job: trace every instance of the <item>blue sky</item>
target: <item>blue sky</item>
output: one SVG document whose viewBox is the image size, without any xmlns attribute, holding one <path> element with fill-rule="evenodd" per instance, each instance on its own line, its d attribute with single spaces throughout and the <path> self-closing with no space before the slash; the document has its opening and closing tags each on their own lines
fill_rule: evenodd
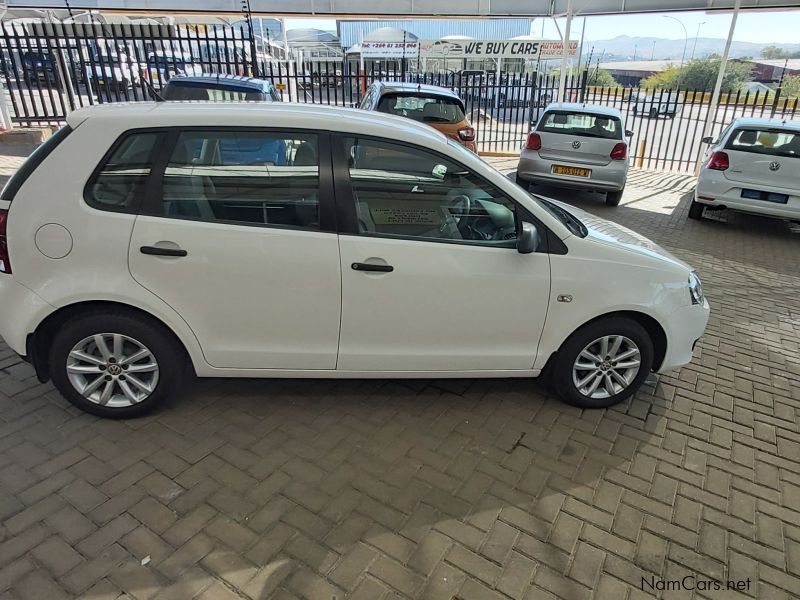
<svg viewBox="0 0 800 600">
<path fill-rule="evenodd" d="M 612 38 L 621 35 L 662 37 L 683 40 L 684 34 L 680 25 L 658 13 L 650 14 L 594 17 L 587 18 L 586 37 L 588 41 Z M 800 42 L 800 10 L 792 11 L 743 11 L 740 15 L 734 40 L 763 43 L 785 43 Z M 695 37 L 699 23 L 705 22 L 700 28 L 700 37 L 712 37 L 723 38 L 727 36 L 730 19 L 730 13 L 674 12 L 669 14 L 683 22 L 691 39 Z M 304 27 L 335 30 L 335 21 L 330 19 L 286 19 L 288 29 Z M 533 34 L 540 35 L 544 23 L 545 38 L 555 38 L 559 35 L 550 19 L 534 22 Z M 582 18 L 576 18 L 573 22 L 573 39 L 578 39 L 582 26 Z"/>
</svg>

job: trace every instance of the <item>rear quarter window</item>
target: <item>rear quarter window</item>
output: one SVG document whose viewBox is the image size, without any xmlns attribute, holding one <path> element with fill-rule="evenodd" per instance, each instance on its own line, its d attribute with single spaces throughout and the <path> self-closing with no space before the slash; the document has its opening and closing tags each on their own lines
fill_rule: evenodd
<svg viewBox="0 0 800 600">
<path fill-rule="evenodd" d="M 0 200 L 8 201 L 12 201 L 21 187 L 41 164 L 67 137 L 73 130 L 68 126 L 64 126 L 39 146 L 35 150 L 9 180 L 0 193 Z"/>
<path fill-rule="evenodd" d="M 153 157 L 161 135 L 157 132 L 146 132 L 128 133 L 118 140 L 94 172 L 86 187 L 84 196 L 87 203 L 94 208 L 122 212 L 137 212 L 143 198 L 145 190 L 152 168 Z"/>
</svg>

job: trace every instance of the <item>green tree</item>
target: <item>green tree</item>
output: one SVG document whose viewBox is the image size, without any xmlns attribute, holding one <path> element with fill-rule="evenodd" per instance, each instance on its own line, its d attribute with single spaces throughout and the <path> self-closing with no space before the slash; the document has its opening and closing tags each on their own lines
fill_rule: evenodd
<svg viewBox="0 0 800 600">
<path fill-rule="evenodd" d="M 783 81 L 781 88 L 782 94 L 789 97 L 800 97 L 800 74 L 795 76 L 786 76 Z"/>
<path fill-rule="evenodd" d="M 588 67 L 587 82 L 587 85 L 599 87 L 616 87 L 619 85 L 614 79 L 609 71 L 595 67 Z M 574 67 L 569 73 L 572 77 L 579 78 L 587 68 L 585 65 L 580 67 Z M 551 74 L 557 78 L 560 76 L 560 69 L 555 69 Z"/>
<path fill-rule="evenodd" d="M 796 58 L 800 58 L 800 52 L 790 52 L 778 46 L 770 45 L 762 49 L 760 56 L 765 59 L 777 59 Z"/>
<path fill-rule="evenodd" d="M 693 60 L 682 68 L 673 66 L 642 81 L 641 86 L 647 89 L 673 89 L 678 88 L 686 90 L 707 91 L 713 90 L 721 63 L 721 59 L 716 56 L 703 59 Z M 737 91 L 751 78 L 752 65 L 742 62 L 728 61 L 722 84 L 722 92 Z"/>
<path fill-rule="evenodd" d="M 782 48 L 774 45 L 770 45 L 763 48 L 760 54 L 761 57 L 765 59 L 773 59 L 788 58 L 789 53 Z"/>
</svg>

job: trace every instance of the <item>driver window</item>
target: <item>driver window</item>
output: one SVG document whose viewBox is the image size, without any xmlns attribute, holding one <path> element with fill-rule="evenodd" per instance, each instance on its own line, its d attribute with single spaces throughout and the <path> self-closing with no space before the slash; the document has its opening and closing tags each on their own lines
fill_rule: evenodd
<svg viewBox="0 0 800 600">
<path fill-rule="evenodd" d="M 461 165 L 422 149 L 383 141 L 350 137 L 345 139 L 360 234 L 387 237 L 412 238 L 434 241 L 456 241 L 462 243 L 514 248 L 516 243 L 515 205 L 493 186 L 481 180 Z"/>
</svg>

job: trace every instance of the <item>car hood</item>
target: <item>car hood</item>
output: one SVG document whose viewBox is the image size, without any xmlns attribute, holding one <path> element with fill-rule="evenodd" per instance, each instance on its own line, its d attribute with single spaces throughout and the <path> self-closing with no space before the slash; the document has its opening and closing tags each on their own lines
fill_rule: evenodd
<svg viewBox="0 0 800 600">
<path fill-rule="evenodd" d="M 658 261 L 668 268 L 672 268 L 678 271 L 694 271 L 691 266 L 646 237 L 621 225 L 599 217 L 585 211 L 559 201 L 551 200 L 571 213 L 583 223 L 588 231 L 587 240 L 616 248 Z"/>
</svg>

